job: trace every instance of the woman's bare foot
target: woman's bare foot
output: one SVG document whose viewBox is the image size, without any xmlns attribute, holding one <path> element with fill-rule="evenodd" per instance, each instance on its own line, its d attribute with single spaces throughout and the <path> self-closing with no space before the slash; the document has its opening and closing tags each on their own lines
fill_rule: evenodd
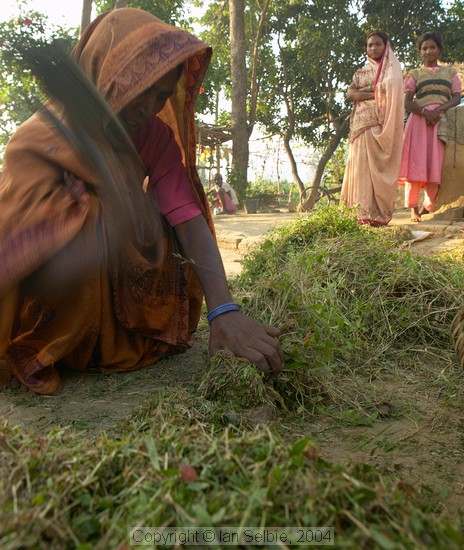
<svg viewBox="0 0 464 550">
<path fill-rule="evenodd" d="M 416 223 L 421 221 L 421 215 L 420 215 L 418 207 L 414 207 L 416 208 L 411 208 L 411 222 L 412 222 Z"/>
<path fill-rule="evenodd" d="M 427 214 L 430 212 L 423 206 L 422 206 L 419 212 L 420 217 L 421 216 L 425 214 Z"/>
</svg>

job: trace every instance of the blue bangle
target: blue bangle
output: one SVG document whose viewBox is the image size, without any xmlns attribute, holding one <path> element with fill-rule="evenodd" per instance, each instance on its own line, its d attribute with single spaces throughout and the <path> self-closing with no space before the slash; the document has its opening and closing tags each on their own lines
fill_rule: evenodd
<svg viewBox="0 0 464 550">
<path fill-rule="evenodd" d="M 207 314 L 207 319 L 209 323 L 211 323 L 213 319 L 224 313 L 232 311 L 238 311 L 240 310 L 240 306 L 238 304 L 234 303 L 226 303 L 219 306 L 218 306 L 212 310 Z"/>
</svg>

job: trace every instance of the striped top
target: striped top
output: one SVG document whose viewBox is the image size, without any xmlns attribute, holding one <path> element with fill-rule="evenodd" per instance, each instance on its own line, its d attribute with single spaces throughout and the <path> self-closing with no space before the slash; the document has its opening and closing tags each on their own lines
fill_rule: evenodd
<svg viewBox="0 0 464 550">
<path fill-rule="evenodd" d="M 415 96 L 415 102 L 418 106 L 423 107 L 432 104 L 442 104 L 450 100 L 452 96 L 452 80 L 457 72 L 453 67 L 447 66 L 441 66 L 433 69 L 424 67 L 417 69 L 411 70 L 409 74 L 414 80 L 416 85 Z"/>
</svg>

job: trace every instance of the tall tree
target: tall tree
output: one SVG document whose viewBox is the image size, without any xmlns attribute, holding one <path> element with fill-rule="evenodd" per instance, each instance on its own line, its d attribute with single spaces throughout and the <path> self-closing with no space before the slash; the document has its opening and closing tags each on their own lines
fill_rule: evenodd
<svg viewBox="0 0 464 550">
<path fill-rule="evenodd" d="M 271 32 L 277 37 L 278 55 L 267 67 L 265 96 L 269 98 L 267 104 L 260 104 L 260 121 L 269 132 L 283 135 L 284 145 L 291 163 L 293 179 L 300 192 L 309 184 L 300 178 L 292 147 L 296 140 L 303 141 L 307 146 L 320 150 L 320 156 L 311 185 L 319 186 L 327 162 L 347 132 L 349 111 L 343 92 L 351 81 L 353 72 L 362 54 L 362 40 L 358 29 L 359 23 L 358 17 L 349 0 L 335 0 L 331 2 L 310 2 L 306 0 L 293 0 L 274 4 L 271 16 Z"/>
<path fill-rule="evenodd" d="M 82 11 L 81 19 L 80 32 L 81 35 L 89 24 L 90 24 L 91 18 L 92 6 L 93 0 L 83 0 Z"/>
<path fill-rule="evenodd" d="M 230 58 L 232 93 L 232 102 L 231 117 L 233 144 L 233 157 L 232 166 L 235 186 L 239 195 L 243 197 L 247 184 L 247 173 L 249 153 L 247 118 L 247 88 L 246 49 L 244 10 L 244 0 L 229 0 L 230 24 Z"/>
<path fill-rule="evenodd" d="M 232 180 L 242 198 L 246 192 L 248 160 L 248 142 L 259 117 L 258 113 L 260 100 L 261 80 L 264 74 L 262 68 L 267 56 L 266 51 L 269 47 L 269 36 L 267 32 L 268 10 L 272 0 L 211 0 L 205 14 L 201 19 L 201 24 L 209 30 L 201 33 L 201 37 L 213 47 L 214 55 L 211 69 L 207 77 L 207 85 L 216 91 L 221 90 L 226 97 L 231 100 L 232 106 L 229 121 L 233 134 L 233 143 Z M 226 113 L 222 112 L 220 118 L 225 123 Z"/>
</svg>

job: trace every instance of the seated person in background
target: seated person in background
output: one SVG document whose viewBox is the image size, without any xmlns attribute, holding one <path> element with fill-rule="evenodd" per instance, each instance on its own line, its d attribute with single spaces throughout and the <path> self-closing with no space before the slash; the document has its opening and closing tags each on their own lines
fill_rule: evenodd
<svg viewBox="0 0 464 550">
<path fill-rule="evenodd" d="M 221 174 L 217 173 L 214 178 L 215 183 L 214 194 L 214 207 L 219 210 L 218 214 L 233 214 L 237 211 L 238 199 L 236 194 L 232 187 L 226 182 L 224 182 Z"/>
</svg>

